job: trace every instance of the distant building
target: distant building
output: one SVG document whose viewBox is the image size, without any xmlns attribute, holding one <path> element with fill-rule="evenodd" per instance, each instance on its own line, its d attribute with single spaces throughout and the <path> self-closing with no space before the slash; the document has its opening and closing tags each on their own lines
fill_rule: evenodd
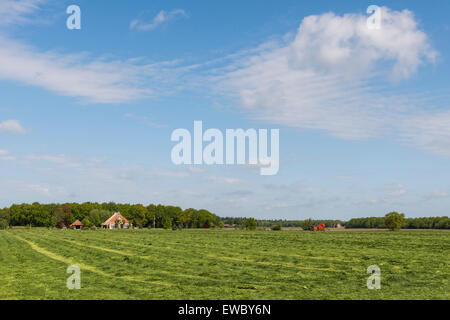
<svg viewBox="0 0 450 320">
<path fill-rule="evenodd" d="M 127 229 L 131 227 L 131 225 L 127 219 L 120 214 L 120 212 L 116 212 L 118 213 L 115 213 L 108 219 L 103 223 L 101 224 L 102 228 L 111 229 L 121 229 L 119 228 Z"/>
<path fill-rule="evenodd" d="M 76 230 L 81 230 L 83 227 L 83 223 L 78 220 L 77 220 L 72 224 L 71 223 L 70 228 L 72 228 Z"/>
</svg>

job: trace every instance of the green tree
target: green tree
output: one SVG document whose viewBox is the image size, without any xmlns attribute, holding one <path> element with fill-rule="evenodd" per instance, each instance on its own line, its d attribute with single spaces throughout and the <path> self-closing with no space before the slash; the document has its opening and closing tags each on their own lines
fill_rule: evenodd
<svg viewBox="0 0 450 320">
<path fill-rule="evenodd" d="M 9 226 L 10 215 L 9 214 L 9 209 L 2 209 L 4 210 L 0 210 L 0 230 L 3 229 L 7 229 Z"/>
<path fill-rule="evenodd" d="M 164 220 L 163 224 L 163 228 L 168 230 L 171 229 L 172 229 L 172 219 L 168 217 L 167 216 Z"/>
<path fill-rule="evenodd" d="M 306 220 L 305 220 L 301 222 L 301 227 L 304 231 L 308 231 L 312 230 L 313 224 L 313 222 L 311 218 Z"/>
<path fill-rule="evenodd" d="M 84 226 L 90 228 L 94 225 L 89 218 L 90 217 L 86 217 L 80 222 L 82 222 Z"/>
<path fill-rule="evenodd" d="M 57 223 L 57 227 L 61 228 L 65 226 L 65 227 L 69 227 L 72 222 L 72 212 L 69 204 L 65 204 L 60 206 L 54 211 L 54 215 L 56 219 Z"/>
<path fill-rule="evenodd" d="M 253 218 L 247 218 L 245 222 L 246 229 L 249 230 L 255 230 L 257 225 L 257 223 L 255 219 Z"/>
<path fill-rule="evenodd" d="M 179 220 L 183 228 L 191 228 L 192 226 L 192 215 L 194 211 L 194 209 L 187 209 L 183 211 L 180 214 Z"/>
<path fill-rule="evenodd" d="M 397 212 L 391 212 L 385 215 L 385 226 L 392 230 L 397 230 L 401 229 L 401 228 L 405 222 L 405 216 L 402 212 L 401 214 Z"/>
<path fill-rule="evenodd" d="M 90 220 L 95 226 L 100 227 L 102 223 L 106 221 L 109 217 L 111 217 L 113 213 L 110 211 L 102 209 L 92 209 L 89 213 L 89 218 Z"/>
<path fill-rule="evenodd" d="M 138 205 L 133 205 L 129 208 L 127 216 L 132 224 L 136 226 L 142 227 L 146 225 L 147 223 L 147 215 L 148 213 L 147 208 L 140 204 L 136 204 Z"/>
</svg>

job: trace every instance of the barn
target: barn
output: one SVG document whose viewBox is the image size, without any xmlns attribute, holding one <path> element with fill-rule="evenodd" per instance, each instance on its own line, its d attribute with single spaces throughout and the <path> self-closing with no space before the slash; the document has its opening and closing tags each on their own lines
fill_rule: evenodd
<svg viewBox="0 0 450 320">
<path fill-rule="evenodd" d="M 131 225 L 127 219 L 120 214 L 120 212 L 116 212 L 108 219 L 103 223 L 101 224 L 102 228 L 111 229 L 127 229 L 131 227 Z"/>
<path fill-rule="evenodd" d="M 81 230 L 83 227 L 83 223 L 78 220 L 77 220 L 69 226 L 71 227 L 69 228 L 72 228 L 76 230 Z"/>
</svg>

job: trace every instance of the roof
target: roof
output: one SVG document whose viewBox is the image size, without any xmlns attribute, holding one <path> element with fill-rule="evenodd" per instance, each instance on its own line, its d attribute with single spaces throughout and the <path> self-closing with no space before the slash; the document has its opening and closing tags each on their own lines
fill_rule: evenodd
<svg viewBox="0 0 450 320">
<path fill-rule="evenodd" d="M 103 225 L 107 225 L 113 223 L 115 223 L 119 218 L 121 219 L 123 223 L 129 223 L 129 221 L 124 217 L 119 213 L 121 212 L 116 212 L 108 219 L 103 223 L 101 224 Z"/>
<path fill-rule="evenodd" d="M 83 226 L 83 223 L 78 220 L 77 220 L 72 224 L 71 223 L 70 227 L 75 226 Z"/>
</svg>

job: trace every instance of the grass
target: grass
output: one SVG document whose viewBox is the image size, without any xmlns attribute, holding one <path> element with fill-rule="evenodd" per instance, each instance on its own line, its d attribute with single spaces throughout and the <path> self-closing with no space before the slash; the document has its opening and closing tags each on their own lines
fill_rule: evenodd
<svg viewBox="0 0 450 320">
<path fill-rule="evenodd" d="M 361 231 L 346 232 L 254 231 L 188 230 L 178 231 L 154 230 L 88 231 L 31 229 L 0 231 L 0 299 L 247 299 L 449 299 L 450 232 L 421 231 L 379 232 Z M 67 275 L 66 270 L 69 265 L 78 265 L 81 269 L 81 290 L 68 290 L 66 286 Z M 375 264 L 381 268 L 381 290 L 367 290 L 367 267 Z"/>
</svg>

